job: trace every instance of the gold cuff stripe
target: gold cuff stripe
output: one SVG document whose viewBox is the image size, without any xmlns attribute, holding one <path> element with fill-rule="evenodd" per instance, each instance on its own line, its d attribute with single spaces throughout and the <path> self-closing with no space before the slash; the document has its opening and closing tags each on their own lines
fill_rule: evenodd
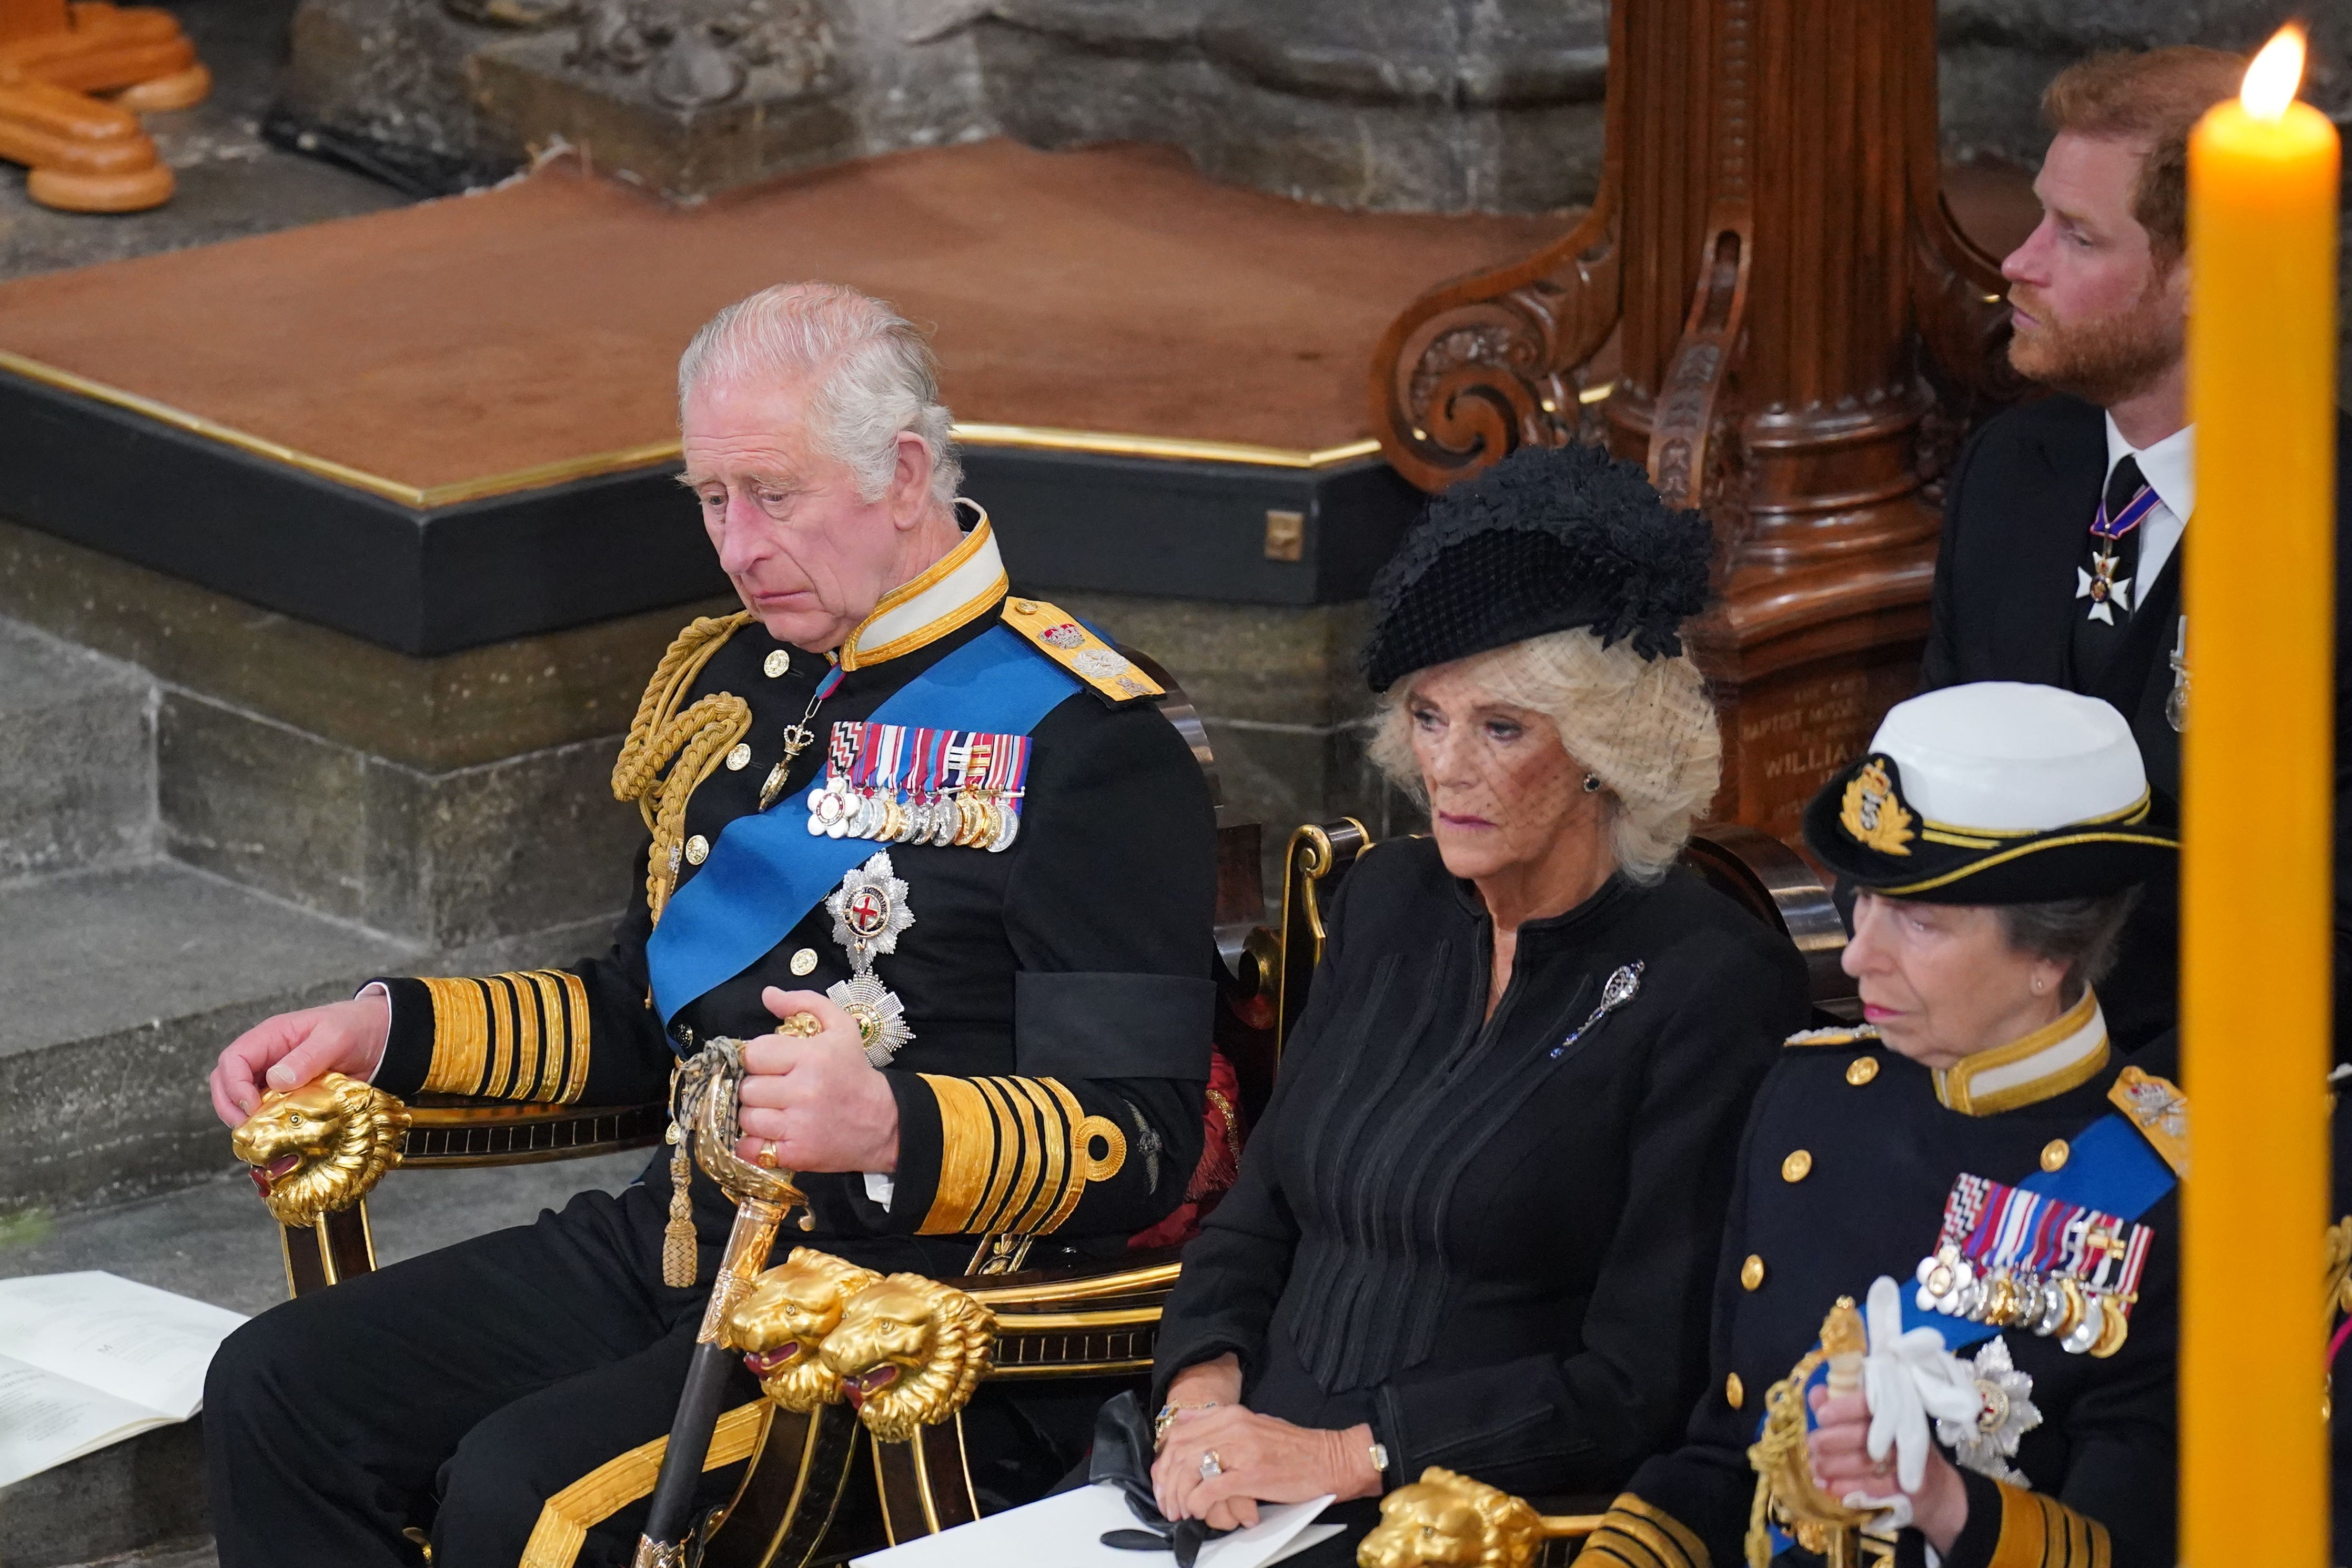
<svg viewBox="0 0 2352 1568">
<path fill-rule="evenodd" d="M 434 1049 L 424 1088 L 431 1092 L 503 1099 L 575 1103 L 584 1090 L 590 1057 L 591 1025 L 584 984 L 578 976 L 553 969 L 472 977 L 424 978 L 434 1009 Z"/>
<path fill-rule="evenodd" d="M 1589 1538 L 1575 1561 L 1580 1563 L 1620 1564 L 1623 1568 L 1683 1568 L 1679 1562 L 1661 1557 L 1622 1528 L 1622 1521 L 1613 1515 Z"/>
<path fill-rule="evenodd" d="M 1009 1228 L 1026 1233 L 1038 1232 L 1065 1187 L 1076 1118 L 1065 1118 L 1047 1090 L 1038 1081 L 1017 1078 L 1008 1081 L 1024 1098 L 1037 1131 L 1037 1144 L 1043 1162 L 1029 1204 Z"/>
<path fill-rule="evenodd" d="M 1075 1094 L 1056 1080 L 1003 1076 L 966 1079 L 922 1075 L 940 1110 L 942 1143 L 939 1179 L 919 1234 L 1049 1233 L 1063 1225 L 1077 1208 L 1088 1182 L 1107 1180 L 1123 1166 L 1127 1147 L 1124 1134 L 1107 1118 L 1087 1116 Z M 1108 1152 L 1097 1159 L 1090 1147 L 1098 1137 Z"/>
<path fill-rule="evenodd" d="M 993 1175 L 995 1148 L 991 1117 L 980 1090 L 969 1080 L 924 1074 L 919 1075 L 931 1091 L 939 1111 L 942 1137 L 940 1170 L 932 1202 L 919 1230 L 932 1234 L 959 1232 L 982 1204 Z M 990 1130 L 987 1137 L 973 1135 L 982 1126 Z"/>
<path fill-rule="evenodd" d="M 1986 1568 L 2109 1568 L 2112 1552 L 2105 1527 L 2042 1494 L 2004 1482 L 1996 1482 L 2002 1506 L 1998 1538 Z"/>
<path fill-rule="evenodd" d="M 1000 1213 L 1011 1200 L 1022 1169 L 1024 1148 L 1019 1125 L 1001 1082 L 991 1078 L 972 1081 L 990 1118 L 986 1133 L 992 1153 L 992 1173 L 981 1204 L 971 1218 L 976 1222 L 984 1221 Z M 971 1228 L 983 1233 L 997 1227 L 987 1223 L 973 1223 Z M 1013 1135 L 1005 1136 L 1009 1127 Z"/>
<path fill-rule="evenodd" d="M 583 979 L 571 971 L 556 971 L 565 998 L 565 1031 L 567 1061 L 560 1098 L 562 1103 L 576 1103 L 584 1091 L 590 1059 L 591 1025 L 589 1006 Z"/>
<path fill-rule="evenodd" d="M 572 1568 L 589 1529 L 652 1490 L 667 1444 L 666 1436 L 637 1447 L 604 1464 L 547 1500 L 520 1557 L 520 1568 Z M 727 1412 L 717 1422 L 703 1469 L 707 1471 L 752 1458 L 764 1442 L 775 1406 L 761 1398 Z"/>
<path fill-rule="evenodd" d="M 489 1027 L 487 994 L 478 981 L 469 978 L 424 978 L 434 1010 L 434 1043 L 430 1063 L 422 1088 L 430 1092 L 466 1095 L 479 1094 L 488 1046 Z"/>
<path fill-rule="evenodd" d="M 1646 1545 L 1670 1568 L 1711 1568 L 1709 1552 L 1701 1539 L 1690 1529 L 1664 1511 L 1629 1492 L 1613 1500 L 1608 1518 Z"/>
<path fill-rule="evenodd" d="M 1013 1219 L 1029 1207 L 1039 1183 L 1044 1130 L 1036 1124 L 1036 1109 L 1019 1087 L 1019 1079 L 997 1077 L 982 1081 L 1002 1097 L 1004 1119 L 999 1127 L 1000 1136 L 1011 1151 L 1011 1177 L 1003 1208 L 983 1216 L 987 1231 L 1020 1228 Z"/>
</svg>

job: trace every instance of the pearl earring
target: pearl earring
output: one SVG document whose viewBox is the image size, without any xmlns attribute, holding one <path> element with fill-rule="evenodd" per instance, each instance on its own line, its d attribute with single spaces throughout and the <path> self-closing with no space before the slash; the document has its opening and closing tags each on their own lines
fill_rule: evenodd
<svg viewBox="0 0 2352 1568">
<path fill-rule="evenodd" d="M 2046 989 L 2046 981 L 2037 977 L 2032 982 L 2032 989 L 2035 994 L 2041 994 Z"/>
<path fill-rule="evenodd" d="M 1583 779 L 1582 785 L 1583 790 L 1587 793 L 1598 792 L 1602 787 L 1601 781 L 1597 775 L 1588 772 Z"/>
</svg>

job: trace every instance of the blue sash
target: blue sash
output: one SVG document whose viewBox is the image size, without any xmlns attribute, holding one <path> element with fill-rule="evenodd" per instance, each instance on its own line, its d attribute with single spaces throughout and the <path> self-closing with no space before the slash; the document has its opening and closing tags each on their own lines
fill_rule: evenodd
<svg viewBox="0 0 2352 1568">
<path fill-rule="evenodd" d="M 2023 1190 L 2135 1220 L 2158 1202 L 2176 1186 L 2176 1175 L 2126 1116 L 2110 1113 L 2086 1129 L 2073 1141 L 2067 1163 L 2056 1172 L 2038 1171 L 2012 1185 Z M 1904 1290 L 1904 1328 L 1934 1327 L 1942 1333 L 1948 1349 L 1955 1351 L 1994 1335 L 1999 1327 L 1918 1308 L 1908 1278 L 1897 1278 Z"/>
<path fill-rule="evenodd" d="M 835 839 L 807 832 L 803 789 L 765 812 L 740 817 L 722 829 L 705 864 L 672 896 L 646 946 L 646 956 L 656 1006 L 665 1025 L 686 1005 L 748 968 L 769 952 L 855 867 L 886 846 L 856 838 Z M 1001 622 L 931 667 L 882 703 L 866 722 L 1028 734 L 1051 710 L 1081 688 L 1079 681 Z"/>
</svg>

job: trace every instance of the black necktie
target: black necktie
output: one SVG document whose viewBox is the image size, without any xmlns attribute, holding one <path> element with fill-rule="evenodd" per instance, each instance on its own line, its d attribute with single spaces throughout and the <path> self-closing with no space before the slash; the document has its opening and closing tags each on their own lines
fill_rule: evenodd
<svg viewBox="0 0 2352 1568">
<path fill-rule="evenodd" d="M 2077 572 L 2077 589 L 2074 604 L 2073 651 L 2076 689 L 2087 690 L 2096 685 L 2106 673 L 2145 585 L 2137 580 L 2142 527 L 2136 521 L 2120 537 L 2105 538 L 2095 527 L 2089 533 Z M 2127 455 L 2112 469 L 2105 489 L 2103 517 L 2110 525 L 2126 520 L 2130 506 L 2147 486 L 2136 458 Z"/>
</svg>

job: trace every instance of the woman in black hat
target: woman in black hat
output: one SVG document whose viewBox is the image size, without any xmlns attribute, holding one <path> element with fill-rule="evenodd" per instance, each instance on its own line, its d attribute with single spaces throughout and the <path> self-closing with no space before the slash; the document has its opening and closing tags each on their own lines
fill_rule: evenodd
<svg viewBox="0 0 2352 1568">
<path fill-rule="evenodd" d="M 1717 1289 L 1713 1374 L 1681 1449 L 1644 1463 L 1587 1548 L 1586 1559 L 1650 1568 L 1815 1558 L 1824 1527 L 1867 1529 L 1895 1546 L 1895 1563 L 1981 1568 L 2171 1568 L 2174 1539 L 2178 1181 L 2186 1166 L 2187 1102 L 2148 1066 L 2169 1056 L 2161 1041 L 2126 1061 L 2111 1048 L 2095 989 L 2140 883 L 2169 868 L 2178 842 L 2170 806 L 2150 793 L 2129 727 L 2105 703 L 2051 687 L 1992 682 L 1936 690 L 1891 709 L 1871 746 L 1808 806 L 1804 836 L 1816 856 L 1861 891 L 1843 967 L 1858 979 L 1866 1023 L 1797 1035 L 1754 1099 Z M 1866 1333 L 1867 1352 L 1850 1385 L 1835 1382 L 1840 1299 L 1848 1334 Z M 1752 1454 L 1768 1456 L 1762 1496 Z"/>
<path fill-rule="evenodd" d="M 1322 1551 L 1347 1562 L 1382 1491 L 1434 1463 L 1537 1496 L 1607 1495 L 1685 1416 L 1706 1366 L 1706 1307 L 1740 1119 L 1782 1036 L 1808 1020 L 1804 972 L 1791 946 L 1674 862 L 1718 782 L 1717 716 L 1677 632 L 1706 601 L 1709 534 L 1701 517 L 1664 507 L 1637 466 L 1570 447 L 1526 450 L 1438 497 L 1380 580 L 1365 670 L 1386 701 L 1374 753 L 1430 809 L 1433 834 L 1381 845 L 1358 861 L 1333 904 L 1322 969 L 1234 1187 L 1192 1245 L 1161 1325 L 1153 1391 L 1161 1423 L 1152 1486 L 1164 1512 L 1221 1527 L 1254 1521 L 1256 1505 L 1338 1494 L 1346 1535 Z"/>
</svg>

